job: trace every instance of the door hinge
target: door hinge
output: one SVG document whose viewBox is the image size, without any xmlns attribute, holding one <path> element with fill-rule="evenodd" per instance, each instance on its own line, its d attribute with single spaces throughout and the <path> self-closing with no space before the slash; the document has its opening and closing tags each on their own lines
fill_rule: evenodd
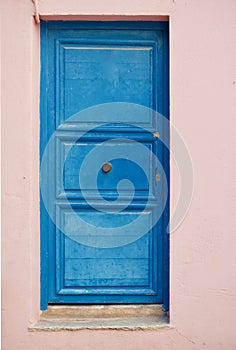
<svg viewBox="0 0 236 350">
<path fill-rule="evenodd" d="M 153 134 L 153 137 L 157 139 L 158 138 L 160 138 L 160 136 L 159 132 L 155 131 Z"/>
</svg>

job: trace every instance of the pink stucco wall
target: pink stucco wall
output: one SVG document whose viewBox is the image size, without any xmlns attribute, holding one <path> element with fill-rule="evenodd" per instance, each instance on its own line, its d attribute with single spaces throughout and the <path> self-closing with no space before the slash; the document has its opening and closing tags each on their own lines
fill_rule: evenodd
<svg viewBox="0 0 236 350">
<path fill-rule="evenodd" d="M 117 15 L 121 16 L 170 15 L 170 44 L 171 120 L 184 137 L 194 165 L 195 189 L 191 207 L 184 222 L 171 236 L 171 310 L 170 314 L 171 328 L 157 331 L 98 331 L 58 332 L 28 332 L 28 326 L 37 320 L 39 315 L 39 109 L 39 28 L 32 17 L 34 9 L 31 0 L 9 0 L 1 2 L 2 12 L 2 96 L 3 190 L 2 266 L 3 287 L 3 350 L 32 350 L 75 349 L 92 350 L 121 349 L 136 350 L 143 349 L 168 350 L 217 349 L 231 350 L 236 349 L 236 281 L 235 277 L 236 263 L 235 249 L 236 245 L 235 184 L 236 161 L 235 156 L 236 102 L 236 28 L 235 24 L 236 2 L 232 0 L 112 0 L 39 0 L 39 9 L 44 18 L 53 15 L 73 16 L 86 15 Z M 176 200 L 178 180 L 177 171 L 172 165 L 171 182 L 173 190 L 173 204 Z"/>
</svg>

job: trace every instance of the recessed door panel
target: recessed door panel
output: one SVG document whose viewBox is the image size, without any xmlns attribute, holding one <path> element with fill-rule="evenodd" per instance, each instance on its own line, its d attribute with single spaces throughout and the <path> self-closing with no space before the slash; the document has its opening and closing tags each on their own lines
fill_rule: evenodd
<svg viewBox="0 0 236 350">
<path fill-rule="evenodd" d="M 149 181 L 150 178 L 155 178 L 150 174 L 154 174 L 156 165 L 155 160 L 152 154 L 155 148 L 154 141 L 148 142 L 142 142 L 142 145 L 149 150 L 148 157 L 142 160 L 142 168 L 133 161 L 139 151 L 139 144 L 137 141 L 133 142 L 128 138 L 121 139 L 108 139 L 104 141 L 89 141 L 64 140 L 59 140 L 57 145 L 58 165 L 57 178 L 58 176 L 57 187 L 58 196 L 63 197 L 63 196 L 81 198 L 82 192 L 87 195 L 96 197 L 96 192 L 97 188 L 101 194 L 110 194 L 114 199 L 118 197 L 117 186 L 122 179 L 129 179 L 133 184 L 132 189 L 129 182 L 123 184 L 119 191 L 120 195 L 127 197 L 131 197 L 131 193 L 135 188 L 135 195 L 148 198 L 151 194 L 154 196 L 155 185 L 153 187 L 153 181 Z M 110 159 L 113 154 L 112 149 L 115 149 L 115 154 L 126 154 L 125 158 L 120 158 Z M 102 167 L 109 161 L 111 167 L 106 173 Z M 86 176 L 80 176 L 81 169 L 86 172 Z M 96 147 L 96 153 L 93 157 L 91 154 Z"/>
<path fill-rule="evenodd" d="M 91 106 L 91 100 L 94 105 L 110 102 L 130 102 L 144 105 L 151 108 L 153 96 L 152 92 L 153 46 L 128 46 L 123 43 L 120 45 L 112 45 L 69 44 L 63 43 L 60 52 L 63 65 L 61 72 L 64 78 L 61 82 L 61 94 L 66 91 L 60 105 L 61 109 L 62 117 L 66 120 L 79 111 Z M 111 115 L 109 119 L 101 117 L 101 121 L 106 122 L 111 122 Z M 141 120 L 142 123 L 148 123 L 148 114 L 146 120 Z M 134 118 L 129 118 L 129 122 L 138 121 Z M 85 121 L 89 122 L 89 116 Z"/>
</svg>

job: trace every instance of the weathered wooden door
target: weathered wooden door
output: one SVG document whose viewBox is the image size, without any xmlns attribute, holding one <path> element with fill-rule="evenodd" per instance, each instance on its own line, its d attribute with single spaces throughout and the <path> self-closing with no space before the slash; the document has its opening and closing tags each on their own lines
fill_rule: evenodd
<svg viewBox="0 0 236 350">
<path fill-rule="evenodd" d="M 168 179 L 168 153 L 158 137 L 162 131 L 162 121 L 154 111 L 168 117 L 168 89 L 167 24 L 159 22 L 42 22 L 41 30 L 41 156 L 43 163 L 41 174 L 42 197 L 41 204 L 41 274 L 42 310 L 50 303 L 165 303 L 163 292 L 167 284 L 166 270 L 168 246 L 165 229 L 168 212 L 168 195 L 164 194 L 163 175 Z"/>
</svg>

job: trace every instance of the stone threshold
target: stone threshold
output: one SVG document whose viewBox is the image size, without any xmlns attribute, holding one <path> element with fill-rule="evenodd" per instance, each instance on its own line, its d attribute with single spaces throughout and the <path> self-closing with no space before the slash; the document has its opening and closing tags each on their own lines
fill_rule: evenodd
<svg viewBox="0 0 236 350">
<path fill-rule="evenodd" d="M 50 305 L 46 311 L 42 312 L 40 319 L 35 325 L 29 327 L 29 331 L 72 331 L 88 329 L 99 330 L 111 329 L 116 330 L 154 330 L 166 328 L 169 328 L 168 317 L 167 313 L 163 311 L 161 305 L 153 304 L 146 305 L 144 304 L 133 305 L 75 305 Z"/>
</svg>

